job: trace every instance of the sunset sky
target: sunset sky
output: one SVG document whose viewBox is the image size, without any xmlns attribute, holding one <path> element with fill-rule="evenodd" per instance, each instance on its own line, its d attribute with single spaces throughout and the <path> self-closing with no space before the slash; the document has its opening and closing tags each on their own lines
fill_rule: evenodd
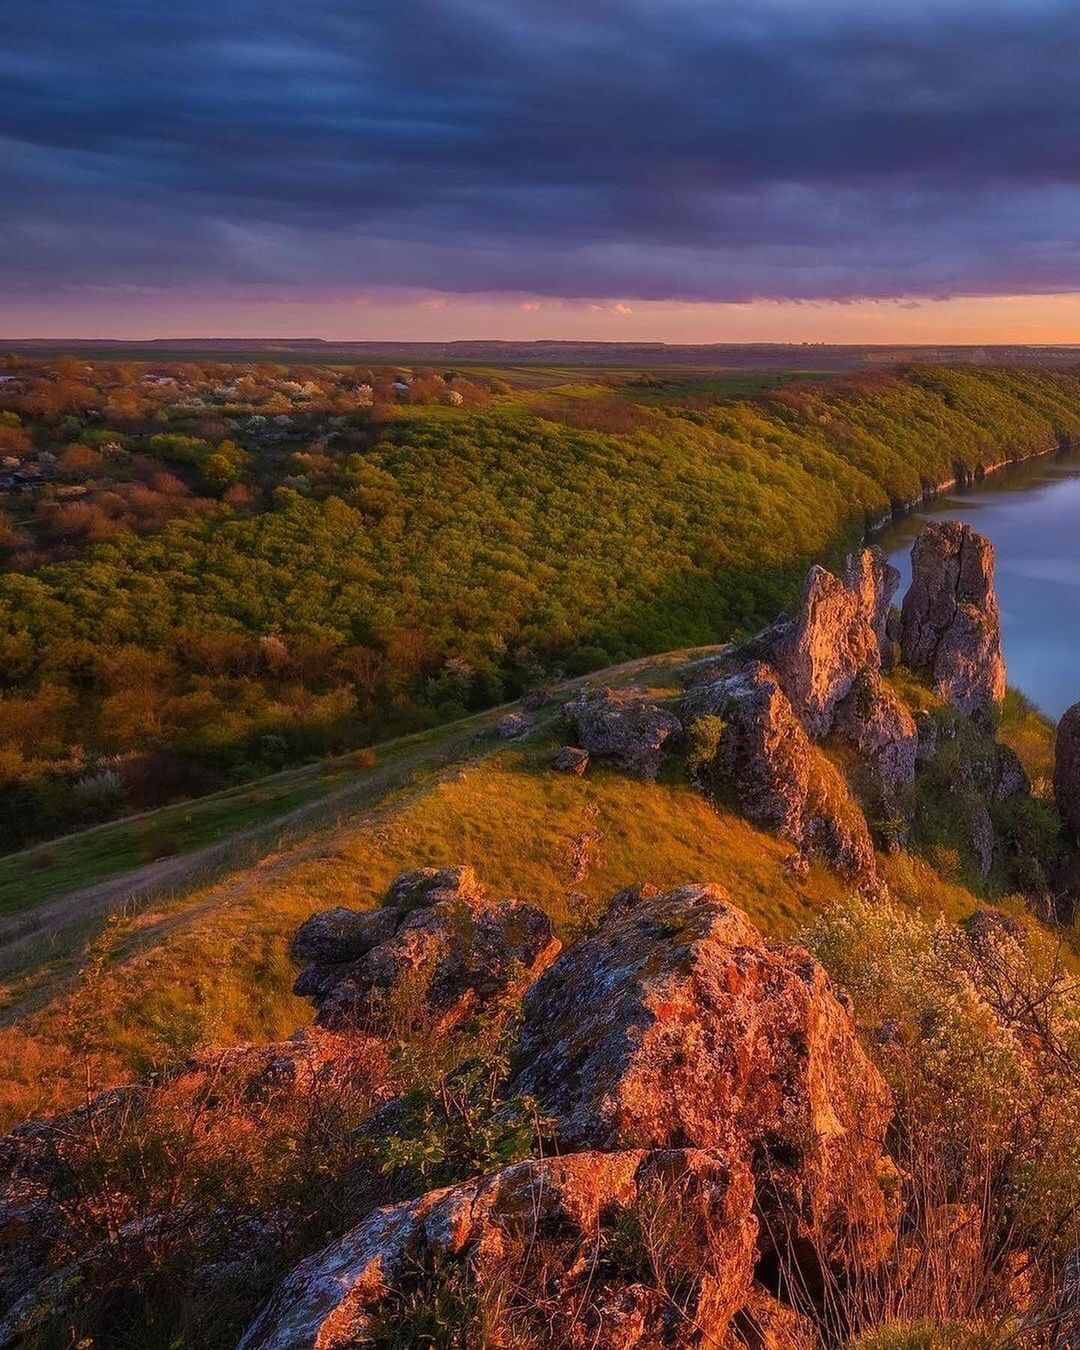
<svg viewBox="0 0 1080 1350">
<path fill-rule="evenodd" d="M 0 140 L 4 177 L 0 232 L 0 336 L 311 336 L 331 338 L 573 337 L 709 341 L 1080 342 L 1080 5 L 1032 0 L 387 0 L 191 0 L 181 8 L 149 0 L 55 0 L 6 9 L 0 65 Z"/>
</svg>

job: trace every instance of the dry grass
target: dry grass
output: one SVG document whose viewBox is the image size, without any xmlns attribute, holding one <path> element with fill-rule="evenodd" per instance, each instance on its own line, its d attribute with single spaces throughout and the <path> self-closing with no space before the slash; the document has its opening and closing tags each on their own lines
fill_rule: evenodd
<svg viewBox="0 0 1080 1350">
<path fill-rule="evenodd" d="M 766 933 L 788 936 L 841 890 L 841 883 L 821 868 L 797 883 L 783 863 L 791 848 L 731 815 L 715 813 L 700 795 L 682 783 L 643 784 L 598 769 L 583 780 L 548 772 L 545 749 L 506 752 L 433 787 L 417 799 L 362 824 L 347 825 L 181 900 L 114 921 L 93 978 L 59 990 L 0 1032 L 0 1125 L 60 1108 L 82 1098 L 88 1068 L 95 1087 L 123 1081 L 205 1045 L 277 1039 L 310 1020 L 309 1004 L 292 996 L 287 944 L 294 929 L 312 912 L 338 904 L 370 908 L 396 873 L 412 866 L 472 862 L 493 894 L 514 895 L 542 906 L 568 931 L 621 887 L 643 879 L 664 887 L 699 880 L 721 881 Z M 578 844 L 586 833 L 593 841 L 583 867 Z"/>
</svg>

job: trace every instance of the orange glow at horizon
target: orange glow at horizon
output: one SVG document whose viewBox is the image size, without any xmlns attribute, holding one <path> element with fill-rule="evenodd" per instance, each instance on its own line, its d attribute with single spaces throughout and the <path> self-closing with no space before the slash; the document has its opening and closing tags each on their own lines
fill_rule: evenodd
<svg viewBox="0 0 1080 1350">
<path fill-rule="evenodd" d="M 896 344 L 1080 344 L 1080 293 L 838 302 L 753 301 L 744 305 L 623 299 L 557 300 L 534 296 L 402 295 L 359 295 L 346 298 L 230 297 L 103 296 L 99 294 L 73 297 L 66 303 L 6 305 L 0 313 L 0 339 L 41 338 L 67 339 L 238 338 L 305 337 L 339 341 L 564 340 L 693 343 L 730 342 Z"/>
</svg>

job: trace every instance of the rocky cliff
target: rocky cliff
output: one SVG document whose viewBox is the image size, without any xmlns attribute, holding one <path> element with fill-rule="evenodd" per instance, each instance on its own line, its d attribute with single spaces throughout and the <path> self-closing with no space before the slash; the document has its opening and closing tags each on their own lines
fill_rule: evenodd
<svg viewBox="0 0 1080 1350">
<path fill-rule="evenodd" d="M 1034 858 L 1030 841 L 1038 809 L 1023 773 L 998 774 L 1008 749 L 995 743 L 993 710 L 1004 698 L 1005 682 L 991 544 L 968 527 L 946 521 L 925 526 L 912 549 L 913 579 L 900 615 L 890 607 L 900 577 L 877 547 L 851 553 L 838 577 L 818 565 L 809 571 L 796 612 L 702 666 L 682 699 L 673 705 L 604 690 L 584 694 L 567 709 L 580 746 L 562 751 L 556 765 L 583 774 L 594 756 L 637 776 L 655 778 L 665 757 L 685 755 L 695 782 L 715 800 L 794 845 L 793 868 L 803 870 L 815 856 L 872 892 L 882 889 L 875 849 L 895 849 L 913 839 L 959 851 L 961 865 L 982 878 L 996 869 L 1051 907 L 1047 860 Z M 919 681 L 931 706 L 914 711 L 898 691 L 897 678 Z M 940 808 L 943 793 L 955 798 L 951 814 Z M 1065 764 L 1067 737 L 1063 734 L 1060 761 Z"/>
</svg>

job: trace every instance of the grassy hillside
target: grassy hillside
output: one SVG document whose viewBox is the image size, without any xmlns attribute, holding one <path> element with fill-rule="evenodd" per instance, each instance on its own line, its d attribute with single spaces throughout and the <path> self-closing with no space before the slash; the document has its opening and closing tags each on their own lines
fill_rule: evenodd
<svg viewBox="0 0 1080 1350">
<path fill-rule="evenodd" d="M 674 765 L 657 784 L 642 783 L 596 765 L 583 780 L 553 773 L 547 765 L 557 732 L 550 709 L 528 741 L 505 749 L 495 740 L 437 738 L 419 746 L 407 776 L 355 800 L 345 821 L 271 847 L 266 841 L 240 866 L 203 883 L 193 880 L 145 905 L 131 905 L 67 933 L 55 946 L 35 945 L 35 959 L 3 987 L 0 1035 L 0 1126 L 81 1100 L 87 1088 L 130 1079 L 207 1044 L 280 1039 L 310 1019 L 310 1006 L 290 993 L 294 973 L 286 954 L 291 933 L 310 913 L 339 904 L 362 909 L 375 905 L 392 876 L 412 866 L 471 863 L 493 893 L 532 901 L 550 913 L 565 938 L 593 919 L 620 887 L 643 879 L 664 887 L 695 881 L 722 882 L 765 934 L 790 937 L 849 888 L 832 873 L 817 866 L 801 881 L 787 867 L 790 845 L 707 803 Z M 883 872 L 897 901 L 926 914 L 961 918 L 979 903 L 974 893 L 912 853 L 881 858 Z M 1033 770 L 1044 759 L 1051 729 L 1015 699 L 1002 734 L 1016 743 Z M 624 678 L 658 691 L 676 678 L 682 665 L 676 660 L 630 671 Z M 998 903 L 1020 917 L 1023 900 L 997 895 Z"/>
<path fill-rule="evenodd" d="M 46 553 L 14 549 L 0 592 L 0 848 L 10 848 L 129 811 L 228 785 L 313 757 L 445 722 L 513 696 L 548 671 L 582 672 L 643 653 L 722 639 L 765 622 L 790 600 L 808 559 L 828 557 L 891 508 L 943 480 L 1075 438 L 1080 428 L 1080 378 L 1026 371 L 930 369 L 784 385 L 750 400 L 733 398 L 713 381 L 624 376 L 540 389 L 416 378 L 416 402 L 353 411 L 339 371 L 277 382 L 305 400 L 274 440 L 250 408 L 292 405 L 245 374 L 247 405 L 193 406 L 190 398 L 149 408 L 93 368 L 84 382 L 9 395 L 7 439 L 61 449 L 60 463 L 92 479 L 90 497 L 12 523 L 7 537 L 48 539 L 63 521 L 84 532 Z M 117 478 L 158 463 L 174 481 L 151 489 L 152 505 Z"/>
</svg>

